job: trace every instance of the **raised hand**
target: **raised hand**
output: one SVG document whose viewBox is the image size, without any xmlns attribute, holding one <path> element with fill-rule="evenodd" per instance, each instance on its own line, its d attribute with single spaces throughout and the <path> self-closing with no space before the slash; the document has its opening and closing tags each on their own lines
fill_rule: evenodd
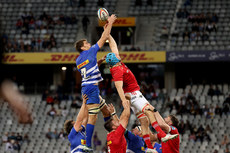
<svg viewBox="0 0 230 153">
<path fill-rule="evenodd" d="M 130 101 L 128 100 L 124 100 L 126 101 L 122 101 L 122 106 L 123 104 L 124 109 L 130 109 Z"/>
<path fill-rule="evenodd" d="M 113 24 L 117 18 L 115 14 L 112 14 L 108 19 L 108 23 L 112 23 Z"/>
<path fill-rule="evenodd" d="M 83 96 L 82 94 L 83 103 L 87 103 L 86 102 L 88 99 L 87 95 L 85 93 Z"/>
<path fill-rule="evenodd" d="M 115 106 L 114 108 L 113 104 L 108 104 L 107 106 L 108 110 L 110 113 L 111 114 L 116 113 Z"/>
</svg>

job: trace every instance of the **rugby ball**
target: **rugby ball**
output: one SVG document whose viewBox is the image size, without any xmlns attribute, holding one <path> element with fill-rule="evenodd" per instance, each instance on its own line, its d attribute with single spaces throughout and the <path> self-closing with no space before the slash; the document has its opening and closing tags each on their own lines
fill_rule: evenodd
<svg viewBox="0 0 230 153">
<path fill-rule="evenodd" d="M 98 11 L 98 18 L 103 21 L 106 21 L 108 19 L 109 15 L 108 11 L 104 8 L 100 8 Z"/>
</svg>

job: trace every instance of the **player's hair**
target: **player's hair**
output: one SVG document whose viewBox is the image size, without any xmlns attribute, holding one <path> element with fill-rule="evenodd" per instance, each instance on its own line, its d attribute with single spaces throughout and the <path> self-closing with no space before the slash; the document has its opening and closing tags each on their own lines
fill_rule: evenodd
<svg viewBox="0 0 230 153">
<path fill-rule="evenodd" d="M 171 118 L 172 124 L 173 126 L 178 127 L 179 123 L 179 121 L 175 115 L 172 114 L 168 116 Z"/>
<path fill-rule="evenodd" d="M 64 124 L 64 129 L 69 136 L 69 134 L 70 132 L 73 127 L 73 120 L 66 120 Z"/>
<path fill-rule="evenodd" d="M 104 123 L 104 128 L 109 132 L 110 132 L 114 129 L 112 129 L 113 124 L 112 126 L 112 120 L 114 119 L 111 118 Z"/>
<path fill-rule="evenodd" d="M 84 45 L 84 41 L 88 41 L 86 39 L 82 39 L 80 40 L 75 42 L 75 49 L 81 53 L 83 50 L 80 48 Z"/>
</svg>

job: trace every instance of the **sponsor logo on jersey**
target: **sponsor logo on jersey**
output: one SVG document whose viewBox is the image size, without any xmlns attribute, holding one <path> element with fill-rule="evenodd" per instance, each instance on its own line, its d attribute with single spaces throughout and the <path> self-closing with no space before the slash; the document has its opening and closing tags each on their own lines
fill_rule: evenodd
<svg viewBox="0 0 230 153">
<path fill-rule="evenodd" d="M 107 146 L 108 145 L 112 144 L 112 141 L 111 140 L 107 142 Z"/>
<path fill-rule="evenodd" d="M 143 147 L 140 148 L 142 149 L 140 150 L 145 151 L 145 148 Z"/>
<path fill-rule="evenodd" d="M 86 140 L 82 139 L 81 138 L 81 143 L 82 145 L 86 145 Z"/>
<path fill-rule="evenodd" d="M 172 130 L 175 130 L 175 127 L 171 126 Z"/>
<path fill-rule="evenodd" d="M 77 66 L 78 70 L 79 69 L 84 66 L 88 64 L 89 62 L 88 58 L 87 60 L 78 65 Z"/>
</svg>

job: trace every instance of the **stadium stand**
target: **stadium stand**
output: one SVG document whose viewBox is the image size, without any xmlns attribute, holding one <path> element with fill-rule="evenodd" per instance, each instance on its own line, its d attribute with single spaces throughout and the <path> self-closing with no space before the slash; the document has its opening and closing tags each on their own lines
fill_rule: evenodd
<svg viewBox="0 0 230 153">
<path fill-rule="evenodd" d="M 230 125 L 228 121 L 230 116 L 229 115 L 229 103 L 227 99 L 229 95 L 229 85 L 227 84 L 212 85 L 214 86 L 206 85 L 194 85 L 192 86 L 188 85 L 183 89 L 173 89 L 170 94 L 170 98 L 169 102 L 166 102 L 166 110 L 163 111 L 167 114 L 172 113 L 178 114 L 177 116 L 182 121 L 189 127 L 179 129 L 184 131 L 181 133 L 181 144 L 180 148 L 181 152 L 214 152 L 215 148 L 219 152 L 225 152 L 227 145 L 219 145 L 225 134 L 229 136 Z M 212 88 L 215 92 L 213 96 L 210 96 L 209 93 Z M 181 110 L 179 107 L 183 108 L 183 112 L 176 111 L 175 107 L 179 108 L 176 110 Z M 210 130 L 205 129 L 201 130 L 201 129 L 206 127 L 210 125 Z M 192 137 L 191 134 L 195 134 L 197 136 Z M 218 91 L 221 91 L 220 95 Z M 218 128 L 220 130 L 214 130 Z M 225 110 L 227 110 L 225 114 Z"/>
<path fill-rule="evenodd" d="M 100 7 L 97 3 L 97 0 L 88 1 L 80 5 L 80 1 L 76 1 L 75 3 L 71 4 L 64 0 L 53 0 L 45 1 L 41 0 L 37 1 L 25 1 L 21 0 L 19 1 L 1 1 L 0 5 L 1 11 L 1 18 L 2 24 L 4 28 L 1 29 L 1 33 L 4 33 L 4 37 L 6 38 L 6 52 L 25 52 L 38 51 L 53 52 L 74 51 L 73 44 L 75 42 L 79 28 L 78 20 L 82 18 L 84 15 L 91 16 L 96 16 L 97 9 Z M 104 2 L 104 7 L 105 7 L 112 12 L 115 10 L 116 0 L 113 0 Z M 49 39 L 51 35 L 56 39 L 53 40 Z M 33 17 L 34 21 L 30 21 Z M 71 47 L 67 46 L 71 43 Z M 21 41 L 17 42 L 19 38 Z"/>
<path fill-rule="evenodd" d="M 138 18 L 138 21 L 150 19 L 154 19 L 151 23 L 154 23 L 154 28 L 151 24 L 147 26 L 152 28 L 149 39 L 140 41 L 148 41 L 148 45 L 154 44 L 152 47 L 148 46 L 136 50 L 155 50 L 178 51 L 207 50 L 228 50 L 230 41 L 229 33 L 230 1 L 226 0 L 217 1 L 213 0 L 153 0 L 151 5 L 151 0 L 130 0 L 129 8 L 127 11 L 128 16 L 134 16 Z M 226 153 L 229 146 L 229 139 L 227 143 L 222 143 L 225 135 L 230 139 L 230 106 L 229 102 L 230 84 L 222 84 L 210 85 L 208 84 L 188 85 L 184 88 L 174 88 L 169 92 L 164 89 L 154 89 L 152 84 L 142 82 L 140 85 L 143 95 L 165 116 L 171 113 L 176 114 L 181 122 L 179 128 L 181 141 L 180 148 L 180 153 L 212 153 L 216 150 L 220 153 Z M 37 47 L 36 51 L 47 52 L 67 52 L 74 51 L 74 48 L 67 46 L 74 42 L 81 31 L 81 18 L 86 14 L 89 18 L 96 17 L 96 12 L 98 8 L 97 0 L 87 0 L 84 4 L 80 4 L 80 0 L 10 0 L 1 0 L 0 5 L 0 10 L 1 14 L 0 19 L 3 27 L 0 31 L 5 39 L 6 52 L 23 52 L 19 44 L 22 42 L 26 45 L 34 43 L 33 37 L 37 42 Z M 67 140 L 62 138 L 63 123 L 67 119 L 71 119 L 75 118 L 81 104 L 79 99 L 76 95 L 72 95 L 77 102 L 67 98 L 59 101 L 58 104 L 49 105 L 41 94 L 31 94 L 33 91 L 31 87 L 30 93 L 26 98 L 30 103 L 34 118 L 34 123 L 31 125 L 23 125 L 16 122 L 12 111 L 10 111 L 8 104 L 0 100 L 0 121 L 1 119 L 0 130 L 1 138 L 0 152 L 8 152 L 6 147 L 12 145 L 4 142 L 6 133 L 12 137 L 12 132 L 18 133 L 22 136 L 28 135 L 28 138 L 22 137 L 24 141 L 20 142 L 20 153 L 30 152 L 37 153 L 60 153 L 69 152 L 69 144 Z M 32 12 L 36 22 L 44 12 L 58 23 L 51 24 L 51 28 L 43 29 L 31 26 L 27 32 L 22 30 L 24 12 L 28 13 Z M 99 114 L 96 130 L 103 146 L 106 141 L 106 133 L 102 126 L 104 122 L 101 114 Z M 210 21 L 201 22 L 198 27 L 200 35 L 199 37 L 197 32 L 193 33 L 192 30 L 196 24 L 190 19 L 198 16 L 211 17 Z M 104 1 L 104 7 L 112 12 L 116 12 L 117 0 Z M 110 89 L 106 88 L 102 93 L 104 97 L 109 93 L 115 97 L 107 97 L 108 103 L 117 101 L 117 95 L 114 96 L 115 89 Z M 52 47 L 42 47 L 42 42 L 43 38 L 50 40 L 51 34 L 56 45 Z M 136 117 L 132 114 L 130 118 L 128 129 L 131 129 L 132 125 L 136 123 Z M 27 91 L 26 86 L 20 85 L 20 91 Z M 26 47 L 25 52 L 30 52 L 35 45 L 30 47 Z M 68 19 L 59 24 L 61 16 Z M 140 29 L 145 33 L 149 31 L 145 27 Z M 57 138 L 55 131 L 62 134 L 62 136 Z M 119 113 L 120 108 L 118 100 L 116 107 Z M 72 16 L 76 22 L 70 23 Z M 102 88 L 106 87 L 107 83 L 102 83 Z M 14 49 L 15 41 L 19 46 Z M 50 88 L 55 92 L 55 85 Z M 49 132 L 51 138 L 46 137 Z M 145 75 L 143 80 L 148 80 Z M 13 142 L 16 147 L 17 149 L 17 143 Z M 53 115 L 54 112 L 60 115 Z M 210 26 L 212 30 L 207 30 Z M 150 22 L 146 21 L 145 24 Z"/>
<path fill-rule="evenodd" d="M 203 1 L 194 0 L 189 3 L 185 3 L 189 0 L 183 0 L 180 6 L 181 12 L 186 11 L 186 16 L 179 18 L 174 16 L 176 22 L 176 26 L 172 28 L 171 33 L 172 35 L 176 30 L 177 34 L 176 37 L 169 38 L 171 45 L 170 50 L 174 51 L 176 50 L 180 51 L 199 50 L 225 50 L 229 49 L 229 37 L 227 36 L 229 32 L 228 19 L 229 21 L 229 9 L 227 9 L 229 5 L 229 1 L 219 1 L 201 0 Z M 195 15 L 204 16 L 208 19 L 202 22 L 199 22 L 199 28 L 198 32 L 192 32 L 193 27 L 195 23 L 192 24 L 189 19 Z M 189 38 L 192 34 L 194 38 L 193 38 L 188 41 L 184 41 L 183 35 L 187 30 L 190 34 Z M 209 31 L 208 27 L 213 28 L 217 29 Z"/>
<path fill-rule="evenodd" d="M 222 93 L 218 94 L 214 94 L 212 97 L 208 95 L 210 89 L 210 85 L 200 85 L 186 86 L 185 89 L 180 88 L 178 89 L 173 89 L 168 95 L 165 102 L 161 99 L 157 100 L 159 96 L 155 96 L 155 100 L 151 100 L 151 104 L 161 111 L 165 116 L 171 113 L 177 114 L 179 120 L 187 125 L 178 128 L 181 133 L 181 144 L 180 151 L 185 153 L 190 152 L 212 152 L 216 149 L 218 149 L 220 153 L 223 152 L 228 145 L 221 145 L 222 140 L 225 135 L 229 136 L 230 127 L 229 120 L 230 119 L 229 112 L 229 99 L 227 100 L 229 92 L 229 84 L 211 85 L 215 92 L 217 88 Z M 27 150 L 27 152 L 33 151 L 33 153 L 40 152 L 62 152 L 69 151 L 68 141 L 59 137 L 61 135 L 57 135 L 49 139 L 46 136 L 49 131 L 60 133 L 63 127 L 63 124 L 66 119 L 73 118 L 74 119 L 79 109 L 71 108 L 72 100 L 65 99 L 60 101 L 60 107 L 57 103 L 52 106 L 60 113 L 65 106 L 68 111 L 67 115 L 60 114 L 53 116 L 47 115 L 47 113 L 52 107 L 51 105 L 47 105 L 45 100 L 42 100 L 42 95 L 28 95 L 26 98 L 30 103 L 35 121 L 32 125 L 22 125 L 15 122 L 7 103 L 1 102 L 1 119 L 0 132 L 2 136 L 6 133 L 10 133 L 14 132 L 23 135 L 28 134 L 30 142 L 22 142 L 21 151 Z M 174 110 L 177 106 L 174 101 L 175 98 L 181 108 L 183 104 L 183 96 L 187 101 L 184 105 L 188 111 L 181 112 Z M 99 138 L 105 143 L 105 137 L 99 133 L 105 133 L 104 128 L 97 128 Z M 216 110 L 212 111 L 211 106 L 216 106 L 217 104 L 223 113 L 218 114 Z M 130 120 L 129 127 L 130 129 L 135 122 L 135 115 L 132 114 Z M 193 113 L 192 108 L 194 101 L 192 100 L 197 100 L 196 113 Z M 99 116 L 99 125 L 103 124 L 103 120 L 102 116 Z M 1 150 L 5 150 L 6 143 L 1 143 Z M 224 114 L 224 107 L 228 107 L 227 111 Z M 195 139 L 191 136 L 194 132 L 196 134 Z M 207 105 L 209 109 L 203 108 L 203 105 Z M 159 93 L 160 89 L 155 92 Z M 209 126 L 209 130 L 205 127 Z M 111 102 L 110 98 L 109 102 Z"/>
</svg>

